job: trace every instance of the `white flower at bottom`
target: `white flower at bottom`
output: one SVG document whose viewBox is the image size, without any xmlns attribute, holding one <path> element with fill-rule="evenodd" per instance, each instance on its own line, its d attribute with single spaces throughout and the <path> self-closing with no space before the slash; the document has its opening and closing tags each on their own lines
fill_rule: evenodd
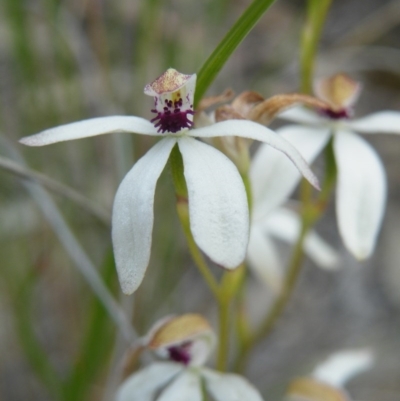
<svg viewBox="0 0 400 401">
<path fill-rule="evenodd" d="M 263 399 L 257 390 L 245 379 L 239 375 L 233 374 L 220 373 L 204 367 L 186 367 L 182 364 L 171 362 L 156 362 L 134 374 L 125 381 L 120 388 L 115 401 L 203 401 L 202 391 L 203 381 L 207 393 L 212 396 L 215 401 L 262 401 Z"/>
<path fill-rule="evenodd" d="M 169 360 L 164 362 L 156 362 L 128 377 L 120 387 L 116 396 L 116 401 L 203 401 L 203 388 L 216 401 L 262 401 L 261 395 L 248 381 L 239 375 L 222 373 L 203 367 L 214 345 L 214 335 L 207 321 L 199 315 L 189 314 L 163 320 L 155 325 L 148 335 L 143 340 L 144 346 L 153 350 L 157 356 Z"/>
<path fill-rule="evenodd" d="M 197 129 L 190 129 L 193 124 L 193 100 L 196 81 L 196 75 L 184 75 L 171 68 L 151 84 L 145 86 L 145 93 L 155 98 L 155 117 L 151 122 L 142 118 L 133 116 L 116 116 L 96 118 L 73 123 L 50 129 L 29 137 L 22 138 L 20 142 L 29 146 L 41 146 L 63 141 L 88 137 L 119 131 L 163 137 L 129 171 L 118 188 L 113 207 L 112 226 L 112 238 L 118 274 L 123 293 L 132 294 L 142 282 L 150 258 L 154 215 L 153 208 L 156 183 L 168 160 L 174 146 L 178 146 L 183 159 L 185 179 L 188 191 L 190 226 L 195 241 L 199 248 L 216 263 L 228 269 L 236 268 L 244 260 L 249 236 L 249 213 L 244 185 L 235 165 L 220 151 L 194 138 L 209 138 L 221 136 L 239 136 L 265 142 L 286 154 L 301 172 L 314 186 L 318 187 L 318 181 L 302 157 L 292 145 L 262 125 L 248 121 L 226 121 Z"/>
<path fill-rule="evenodd" d="M 351 119 L 352 107 L 360 92 L 360 85 L 342 73 L 316 83 L 315 93 L 330 104 L 329 108 L 314 111 L 299 107 L 287 110 L 279 115 L 280 118 L 302 124 L 288 126 L 284 129 L 299 141 L 307 141 L 314 152 L 314 157 L 322 150 L 333 134 L 333 147 L 338 173 L 338 178 L 336 196 L 336 212 L 340 234 L 347 249 L 360 260 L 369 257 L 373 252 L 383 217 L 387 192 L 385 171 L 379 156 L 370 144 L 354 131 L 366 134 L 377 133 L 385 133 L 400 134 L 400 112 L 392 111 L 383 111 L 358 119 Z M 299 177 L 289 166 L 283 180 L 293 180 L 298 183 Z"/>
</svg>

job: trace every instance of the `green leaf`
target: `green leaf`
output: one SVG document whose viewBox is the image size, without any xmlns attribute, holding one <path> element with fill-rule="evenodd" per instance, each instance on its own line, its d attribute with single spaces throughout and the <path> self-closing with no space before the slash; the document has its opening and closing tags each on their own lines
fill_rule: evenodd
<svg viewBox="0 0 400 401">
<path fill-rule="evenodd" d="M 201 99 L 219 72 L 232 54 L 243 40 L 256 24 L 269 7 L 276 1 L 274 0 L 254 0 L 229 31 L 203 65 L 197 75 L 197 83 L 195 97 L 195 105 Z"/>
<path fill-rule="evenodd" d="M 87 328 L 81 344 L 81 349 L 72 372 L 66 383 L 67 400 L 84 401 L 90 398 L 89 393 L 97 377 L 109 364 L 109 360 L 115 331 L 113 327 L 113 323 L 103 305 L 94 295 L 88 317 Z M 104 261 L 102 269 L 102 277 L 105 283 L 110 289 L 115 286 L 115 264 L 113 254 L 109 251 Z"/>
<path fill-rule="evenodd" d="M 14 305 L 15 311 L 16 327 L 19 338 L 24 354 L 36 375 L 55 399 L 64 400 L 63 383 L 51 362 L 46 351 L 38 339 L 35 330 L 35 322 L 32 318 L 31 314 L 31 310 L 34 303 L 32 298 L 38 277 L 35 271 L 31 270 L 23 280 L 15 296 Z"/>
</svg>

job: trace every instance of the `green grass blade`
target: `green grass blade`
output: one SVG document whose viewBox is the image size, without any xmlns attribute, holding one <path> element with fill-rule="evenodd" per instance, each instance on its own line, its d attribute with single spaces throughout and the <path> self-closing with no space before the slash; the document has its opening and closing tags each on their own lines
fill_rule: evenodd
<svg viewBox="0 0 400 401">
<path fill-rule="evenodd" d="M 200 69 L 197 75 L 197 84 L 195 96 L 195 105 L 201 99 L 217 75 L 234 51 L 252 29 L 267 10 L 276 0 L 254 0 L 252 3 L 241 16 L 222 40 Z"/>
<path fill-rule="evenodd" d="M 64 400 L 64 391 L 63 383 L 61 379 L 50 362 L 46 352 L 36 337 L 34 326 L 35 324 L 31 317 L 32 295 L 38 277 L 34 272 L 30 272 L 21 285 L 16 295 L 14 304 L 15 310 L 16 327 L 20 343 L 23 349 L 24 354 L 36 375 L 41 381 L 53 397 L 58 400 Z"/>
<path fill-rule="evenodd" d="M 82 401 L 89 399 L 89 393 L 95 380 L 108 365 L 115 331 L 113 323 L 110 319 L 106 310 L 101 302 L 94 296 L 88 316 L 87 328 L 81 344 L 81 349 L 72 372 L 66 384 L 67 400 Z M 103 266 L 102 275 L 104 282 L 111 291 L 112 287 L 116 287 L 115 272 L 115 264 L 112 252 L 108 253 Z"/>
</svg>

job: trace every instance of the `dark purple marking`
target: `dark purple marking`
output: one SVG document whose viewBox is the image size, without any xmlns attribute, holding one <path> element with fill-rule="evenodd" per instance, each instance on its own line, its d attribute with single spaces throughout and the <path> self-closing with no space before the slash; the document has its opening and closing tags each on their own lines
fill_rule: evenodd
<svg viewBox="0 0 400 401">
<path fill-rule="evenodd" d="M 191 357 L 189 351 L 191 345 L 190 341 L 186 343 L 182 344 L 179 346 L 175 346 L 168 348 L 169 357 L 172 361 L 184 364 L 186 366 L 190 363 Z"/>
<path fill-rule="evenodd" d="M 351 114 L 349 110 L 344 108 L 344 109 L 337 110 L 329 109 L 319 109 L 319 113 L 323 116 L 333 120 L 346 119 L 350 118 Z"/>
<path fill-rule="evenodd" d="M 150 111 L 157 114 L 157 116 L 151 120 L 156 128 L 158 128 L 157 132 L 165 133 L 166 132 L 176 133 L 185 128 L 191 128 L 194 122 L 188 119 L 188 115 L 194 115 L 194 111 L 190 110 L 182 111 L 181 108 L 183 104 L 181 97 L 180 99 L 174 102 L 170 100 L 165 100 L 165 105 L 162 112 L 160 112 L 155 109 Z M 156 103 L 157 105 L 157 98 Z"/>
</svg>

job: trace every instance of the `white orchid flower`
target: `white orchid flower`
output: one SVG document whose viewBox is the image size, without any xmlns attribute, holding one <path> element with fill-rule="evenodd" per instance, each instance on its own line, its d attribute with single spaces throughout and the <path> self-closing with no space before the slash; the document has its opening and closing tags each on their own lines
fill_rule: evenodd
<svg viewBox="0 0 400 401">
<path fill-rule="evenodd" d="M 207 368 L 203 366 L 212 351 L 215 341 L 215 336 L 208 322 L 201 315 L 190 314 L 163 320 L 160 324 L 156 324 L 156 329 L 151 331 L 145 338 L 147 348 L 151 349 L 159 356 L 168 361 L 156 362 L 128 377 L 118 390 L 115 401 L 203 401 L 203 390 L 216 401 L 235 401 L 239 400 L 254 401 L 262 401 L 261 395 L 248 381 L 239 375 L 220 373 Z"/>
<path fill-rule="evenodd" d="M 250 237 L 247 254 L 247 259 L 249 266 L 255 273 L 259 279 L 275 292 L 279 292 L 283 283 L 284 267 L 273 239 L 281 240 L 291 244 L 295 243 L 300 235 L 301 223 L 299 215 L 294 211 L 281 206 L 286 202 L 293 191 L 298 179 L 285 159 L 281 157 L 280 153 L 269 147 L 262 144 L 255 153 L 250 166 L 249 175 L 252 191 L 253 206 L 251 220 Z M 313 229 L 308 234 L 305 240 L 304 251 L 319 267 L 330 270 L 338 268 L 338 256 L 334 249 L 321 238 Z M 307 140 L 284 128 L 276 131 L 280 136 L 289 141 L 295 146 L 308 162 L 312 162 L 315 157 L 315 150 L 309 140 L 311 135 L 306 136 Z M 290 174 L 285 175 L 288 169 Z"/>
<path fill-rule="evenodd" d="M 289 387 L 287 401 L 324 401 L 328 400 L 347 401 L 351 401 L 351 398 L 345 388 L 346 383 L 354 377 L 366 371 L 372 367 L 374 360 L 373 352 L 369 349 L 352 349 L 336 352 L 331 355 L 324 361 L 316 367 L 309 377 L 304 377 L 293 380 Z"/>
<path fill-rule="evenodd" d="M 265 142 L 286 154 L 301 172 L 314 186 L 318 187 L 318 181 L 302 157 L 293 146 L 270 130 L 256 123 L 245 121 L 226 121 L 202 128 L 192 129 L 194 112 L 193 107 L 193 100 L 196 81 L 196 75 L 184 75 L 173 69 L 169 69 L 152 83 L 145 87 L 145 93 L 155 98 L 155 118 L 150 121 L 136 116 L 115 116 L 95 118 L 52 128 L 35 135 L 20 139 L 23 144 L 31 146 L 41 146 L 63 141 L 88 137 L 119 131 L 163 137 L 133 167 L 126 175 L 119 187 L 114 201 L 112 221 L 112 237 L 117 269 L 123 293 L 132 294 L 141 283 L 150 259 L 153 223 L 153 206 L 156 183 L 168 160 L 173 148 L 176 144 L 183 158 L 184 174 L 188 190 L 190 223 L 193 236 L 200 249 L 216 263 L 228 269 L 235 268 L 244 260 L 248 241 L 249 219 L 247 200 L 243 183 L 235 165 L 218 150 L 194 138 L 208 138 L 220 136 L 239 136 Z"/>
<path fill-rule="evenodd" d="M 345 245 L 354 256 L 361 260 L 370 256 L 374 249 L 384 213 L 387 189 L 385 172 L 379 156 L 370 144 L 355 133 L 355 131 L 366 134 L 377 133 L 400 134 L 400 113 L 393 111 L 383 111 L 358 119 L 351 119 L 352 107 L 357 99 L 360 91 L 360 85 L 342 73 L 318 82 L 315 89 L 316 94 L 330 105 L 330 108 L 314 111 L 300 107 L 287 110 L 280 114 L 280 118 L 300 123 L 302 125 L 292 125 L 285 127 L 286 139 L 295 138 L 299 141 L 307 141 L 312 158 L 316 157 L 325 146 L 332 135 L 334 135 L 333 147 L 338 173 L 338 178 L 336 196 L 336 208 L 339 230 Z M 289 166 L 282 175 L 282 180 L 291 182 L 295 185 L 300 177 Z M 309 162 L 313 161 L 306 157 Z"/>
<path fill-rule="evenodd" d="M 372 367 L 374 360 L 374 356 L 370 348 L 365 348 L 363 349 L 352 349 L 339 351 L 332 354 L 324 361 L 315 368 L 312 374 L 312 377 L 322 382 L 329 384 L 334 387 L 343 388 L 347 382 L 357 375 L 366 371 Z"/>
</svg>

